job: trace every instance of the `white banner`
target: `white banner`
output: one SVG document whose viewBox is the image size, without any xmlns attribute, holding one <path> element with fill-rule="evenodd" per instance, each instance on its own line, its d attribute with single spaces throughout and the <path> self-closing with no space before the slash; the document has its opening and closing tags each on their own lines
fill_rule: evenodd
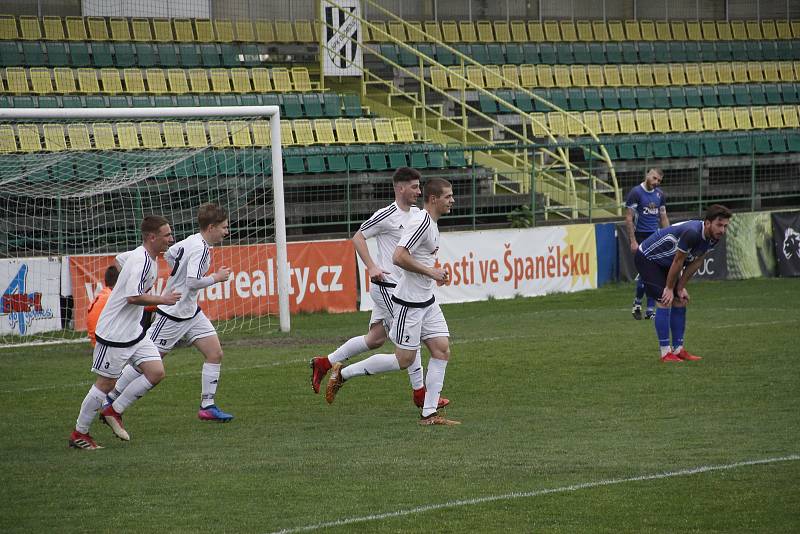
<svg viewBox="0 0 800 534">
<path fill-rule="evenodd" d="M 440 237 L 439 262 L 450 274 L 450 283 L 437 289 L 437 302 L 452 303 L 485 300 L 489 298 L 512 298 L 516 296 L 534 296 L 560 292 L 573 292 L 597 287 L 597 261 L 594 225 L 585 224 L 532 229 L 476 231 L 472 232 L 443 232 Z M 372 310 L 372 303 L 368 291 L 366 269 L 359 257 L 360 310 Z M 369 240 L 370 254 L 375 254 L 373 239 Z"/>
<path fill-rule="evenodd" d="M 322 52 L 323 60 L 323 76 L 361 76 L 363 64 L 361 45 L 363 41 L 360 21 L 356 18 L 361 16 L 360 4 L 359 0 L 341 0 L 331 1 L 324 0 L 320 1 L 323 39 L 325 48 Z"/>
<path fill-rule="evenodd" d="M 61 262 L 59 258 L 0 259 L 0 287 L 3 291 L 0 303 L 0 335 L 26 335 L 61 329 L 60 281 L 61 273 Z"/>
</svg>

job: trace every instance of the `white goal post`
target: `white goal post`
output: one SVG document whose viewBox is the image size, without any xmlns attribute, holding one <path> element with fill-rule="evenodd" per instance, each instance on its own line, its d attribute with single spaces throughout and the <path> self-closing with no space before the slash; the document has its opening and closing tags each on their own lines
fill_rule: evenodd
<svg viewBox="0 0 800 534">
<path fill-rule="evenodd" d="M 211 121 L 236 118 L 252 121 L 269 118 L 269 131 L 264 133 L 270 140 L 270 151 L 263 150 L 262 154 L 271 154 L 271 187 L 273 195 L 271 208 L 274 219 L 275 263 L 269 265 L 270 272 L 274 268 L 280 330 L 287 333 L 290 329 L 289 291 L 291 291 L 286 238 L 282 150 L 279 106 L 214 106 L 212 107 L 152 107 L 130 108 L 8 108 L 0 109 L 0 122 L 15 125 L 12 136 L 18 133 L 22 138 L 21 128 L 33 128 L 27 125 L 32 121 L 55 123 L 63 123 L 67 121 L 116 123 L 120 121 L 142 121 L 146 124 L 195 119 L 197 121 Z M 16 191 L 26 188 L 47 187 L 47 183 L 41 181 L 34 185 L 27 185 L 24 174 L 20 180 L 0 175 L 0 192 L 7 203 L 9 198 L 13 199 Z M 164 159 L 159 161 L 160 167 L 170 167 L 170 162 L 167 158 L 173 146 L 167 145 L 147 151 L 149 155 L 162 151 Z M 40 156 L 42 161 L 54 154 L 39 154 L 34 152 L 18 155 L 31 161 Z M 51 211 L 46 215 L 54 221 L 60 215 L 54 207 L 35 207 Z M 72 147 L 65 147 L 60 150 L 72 151 L 71 155 L 81 157 L 83 149 Z M 24 220 L 25 211 L 34 209 L 26 205 L 19 215 L 6 216 Z M 86 151 L 86 155 L 103 153 L 99 146 Z M 213 142 L 214 136 L 210 135 L 212 142 L 205 147 L 193 149 L 198 152 L 215 146 Z M 61 256 L 58 252 L 51 254 L 45 251 L 36 255 L 41 256 Z M 236 150 L 236 143 L 225 145 L 229 151 Z M 265 206 L 259 213 L 262 218 L 268 211 Z M 16 158 L 17 155 L 5 153 L 4 158 Z M 7 127 L 0 135 L 13 131 Z M 185 235 L 176 235 L 176 240 L 184 239 Z M 107 190 L 100 190 L 97 194 L 102 196 Z M 77 169 L 78 163 L 72 163 L 73 169 Z M 264 178 L 269 172 L 265 169 L 263 173 Z M 262 195 L 261 201 L 270 197 Z M 36 224 L 36 222 L 28 223 L 23 220 L 23 224 Z M 136 148 L 148 149 L 147 145 Z M 270 291 L 272 291 L 272 280 L 270 279 Z M 183 148 L 192 149 L 192 144 Z M 231 128 L 231 138 L 233 138 L 233 128 Z M 90 171 L 92 166 L 82 172 Z M 142 139 L 145 131 L 142 127 Z M 38 134 L 35 143 L 39 143 Z M 237 232 L 234 226 L 231 231 Z M 260 122 L 266 127 L 265 121 Z M 210 155 L 213 159 L 218 156 Z"/>
</svg>

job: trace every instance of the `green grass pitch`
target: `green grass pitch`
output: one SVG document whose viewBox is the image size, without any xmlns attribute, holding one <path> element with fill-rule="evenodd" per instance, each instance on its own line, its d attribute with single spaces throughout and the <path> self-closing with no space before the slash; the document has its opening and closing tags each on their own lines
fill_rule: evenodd
<svg viewBox="0 0 800 534">
<path fill-rule="evenodd" d="M 276 333 L 227 336 L 218 402 L 237 417 L 227 426 L 197 421 L 201 356 L 191 349 L 179 349 L 167 357 L 167 379 L 124 415 L 132 442 L 115 441 L 107 427 L 96 422 L 91 429 L 104 451 L 68 450 L 66 442 L 91 379 L 88 343 L 0 350 L 0 395 L 2 411 L 0 532 L 254 532 L 549 532 L 799 532 L 800 524 L 800 279 L 690 283 L 692 302 L 688 313 L 687 348 L 705 358 L 697 363 L 661 364 L 652 323 L 630 318 L 631 284 L 580 293 L 444 306 L 452 336 L 452 354 L 443 394 L 452 400 L 446 416 L 463 421 L 459 427 L 419 428 L 405 372 L 355 379 L 345 384 L 332 407 L 310 390 L 307 360 L 366 330 L 367 314 L 295 315 L 290 336 Z"/>
</svg>

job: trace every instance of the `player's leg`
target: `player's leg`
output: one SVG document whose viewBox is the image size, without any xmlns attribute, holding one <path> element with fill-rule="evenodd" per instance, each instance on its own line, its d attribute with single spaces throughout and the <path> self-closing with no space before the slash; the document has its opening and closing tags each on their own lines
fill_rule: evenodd
<svg viewBox="0 0 800 534">
<path fill-rule="evenodd" d="M 216 404 L 216 394 L 220 378 L 223 351 L 218 337 L 209 320 L 204 320 L 212 329 L 210 334 L 195 337 L 192 344 L 203 354 L 204 358 L 201 375 L 201 401 L 198 418 L 206 421 L 229 422 L 234 416 L 221 410 Z"/>
<path fill-rule="evenodd" d="M 672 336 L 673 352 L 674 355 L 684 361 L 696 361 L 703 358 L 689 353 L 684 346 L 684 339 L 686 320 L 687 306 L 688 302 L 676 299 L 672 307 L 670 319 L 670 328 Z"/>
<path fill-rule="evenodd" d="M 141 376 L 141 373 L 136 368 L 129 364 L 126 364 L 119 379 L 117 380 L 113 389 L 107 394 L 105 402 L 107 404 L 111 404 L 116 400 L 129 384 Z"/>
<path fill-rule="evenodd" d="M 644 283 L 640 275 L 638 273 L 635 278 L 635 296 L 631 310 L 632 315 L 634 319 L 638 320 L 642 320 L 642 306 L 641 308 L 642 299 L 645 293 L 645 288 Z"/>
<path fill-rule="evenodd" d="M 421 413 L 422 417 L 421 424 L 458 424 L 457 422 L 438 417 L 438 410 L 448 405 L 449 401 L 441 396 L 446 368 L 450 357 L 449 340 L 449 329 L 438 302 L 426 308 L 421 330 L 421 338 L 430 351 L 431 357 L 429 361 L 426 379 L 426 394 Z"/>
<path fill-rule="evenodd" d="M 69 447 L 90 450 L 102 448 L 97 444 L 89 433 L 91 425 L 104 403 L 106 396 L 113 388 L 124 364 L 121 360 L 124 356 L 121 349 L 108 346 L 98 342 L 94 348 L 92 370 L 97 376 L 96 381 L 89 390 L 81 404 L 81 406 L 75 427 L 68 441 Z"/>
<path fill-rule="evenodd" d="M 663 268 L 645 258 L 640 252 L 636 252 L 635 261 L 636 265 L 645 285 L 646 294 L 656 301 L 656 309 L 654 319 L 654 325 L 659 344 L 661 362 L 681 361 L 673 355 L 670 344 L 670 323 L 671 307 L 664 307 L 659 300 L 666 284 L 667 271 Z"/>
</svg>

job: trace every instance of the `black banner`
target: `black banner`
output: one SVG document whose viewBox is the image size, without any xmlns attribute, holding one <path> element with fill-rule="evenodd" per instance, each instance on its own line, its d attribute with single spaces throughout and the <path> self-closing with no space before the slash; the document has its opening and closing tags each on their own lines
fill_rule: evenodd
<svg viewBox="0 0 800 534">
<path fill-rule="evenodd" d="M 773 237 L 778 267 L 778 276 L 785 277 L 795 277 L 800 276 L 800 211 L 793 212 L 777 212 L 772 214 Z"/>
</svg>

